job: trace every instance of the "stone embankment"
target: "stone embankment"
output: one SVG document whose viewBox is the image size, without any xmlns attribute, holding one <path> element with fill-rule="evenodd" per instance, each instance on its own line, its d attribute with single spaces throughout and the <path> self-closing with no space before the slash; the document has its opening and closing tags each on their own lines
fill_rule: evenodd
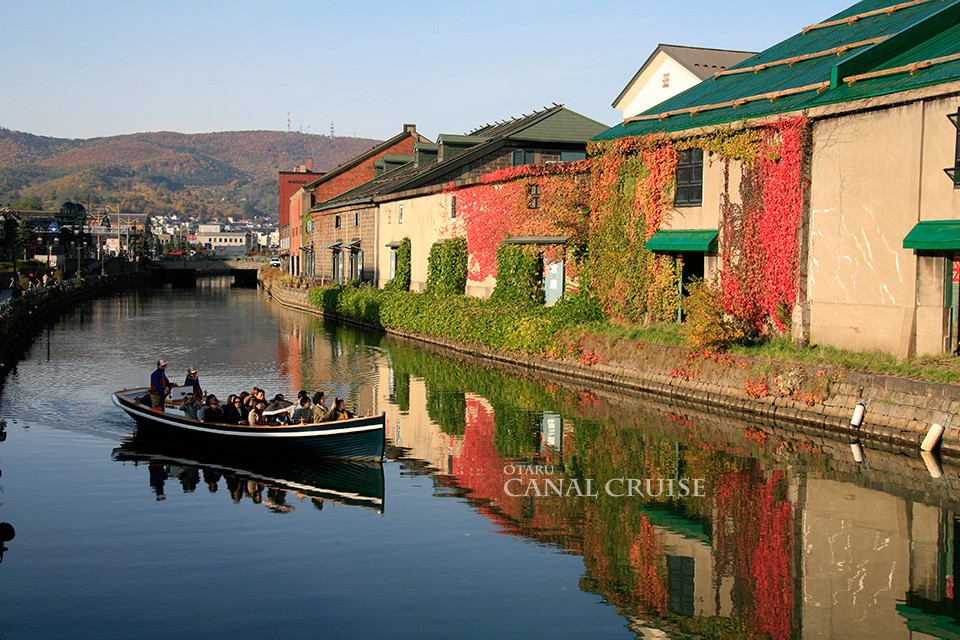
<svg viewBox="0 0 960 640">
<path fill-rule="evenodd" d="M 42 320 L 84 301 L 114 293 L 124 288 L 150 283 L 151 276 L 144 272 L 130 272 L 90 277 L 83 280 L 68 280 L 56 285 L 28 290 L 21 297 L 5 299 L 0 306 L 0 363 L 4 370 L 17 361 L 41 325 Z"/>
<path fill-rule="evenodd" d="M 760 361 L 749 358 L 692 353 L 685 348 L 637 343 L 597 348 L 602 358 L 557 360 L 511 353 L 388 329 L 387 333 L 431 344 L 464 356 L 495 361 L 520 372 L 536 371 L 542 377 L 564 380 L 582 386 L 596 385 L 625 394 L 645 396 L 676 406 L 685 406 L 718 415 L 726 415 L 776 427 L 780 426 L 885 443 L 917 451 L 933 422 L 946 427 L 939 451 L 946 455 L 960 456 L 960 425 L 953 420 L 960 411 L 960 385 L 921 382 L 898 377 L 804 366 L 793 363 Z M 263 285 L 270 296 L 281 305 L 319 315 L 325 314 L 308 302 L 306 288 L 292 288 L 264 280 Z M 865 404 L 865 416 L 859 430 L 850 426 L 857 403 Z M 350 318 L 332 317 L 340 321 L 361 325 Z"/>
</svg>

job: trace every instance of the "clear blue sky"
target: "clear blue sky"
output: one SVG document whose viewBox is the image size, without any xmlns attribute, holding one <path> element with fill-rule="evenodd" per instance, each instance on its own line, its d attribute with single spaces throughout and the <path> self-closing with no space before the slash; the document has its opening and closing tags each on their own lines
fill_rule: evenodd
<svg viewBox="0 0 960 640">
<path fill-rule="evenodd" d="M 0 67 L 5 96 L 0 102 L 0 126 L 46 136 L 83 138 L 148 131 L 285 130 L 289 111 L 292 129 L 327 135 L 332 120 L 336 134 L 384 139 L 400 132 L 404 123 L 415 123 L 423 134 L 463 133 L 487 122 L 520 115 L 556 102 L 612 126 L 619 115 L 610 104 L 658 43 L 759 51 L 854 4 L 851 0 L 813 0 L 785 3 L 756 0 L 591 1 L 543 0 L 306 2 L 139 0 L 50 0 L 33 3 L 7 1 L 0 5 L 5 31 Z"/>
</svg>

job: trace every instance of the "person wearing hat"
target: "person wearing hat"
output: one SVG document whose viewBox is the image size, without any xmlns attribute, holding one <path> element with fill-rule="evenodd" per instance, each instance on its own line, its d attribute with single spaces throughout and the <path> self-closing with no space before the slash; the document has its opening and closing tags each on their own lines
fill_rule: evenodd
<svg viewBox="0 0 960 640">
<path fill-rule="evenodd" d="M 157 361 L 157 369 L 152 373 L 150 383 L 150 394 L 151 406 L 154 410 L 162 412 L 164 409 L 164 400 L 171 390 L 171 385 L 165 373 L 166 363 L 163 359 Z"/>
<path fill-rule="evenodd" d="M 200 398 L 204 396 L 199 381 L 197 369 L 191 367 L 188 371 L 184 384 L 184 386 L 190 386 L 193 388 L 193 392 L 196 398 Z"/>
<path fill-rule="evenodd" d="M 203 406 L 200 400 L 192 393 L 186 393 L 180 406 L 180 408 L 184 413 L 187 418 L 195 420 L 203 420 Z"/>
</svg>

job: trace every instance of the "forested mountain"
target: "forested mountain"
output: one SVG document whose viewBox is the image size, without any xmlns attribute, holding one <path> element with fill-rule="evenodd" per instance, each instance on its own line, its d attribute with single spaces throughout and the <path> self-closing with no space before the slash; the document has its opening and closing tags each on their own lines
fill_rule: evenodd
<svg viewBox="0 0 960 640">
<path fill-rule="evenodd" d="M 309 156 L 313 161 L 313 171 L 327 171 L 376 145 L 379 141 L 371 139 L 314 135 L 295 132 L 256 131 L 186 134 L 167 132 L 143 133 L 88 139 L 64 139 L 41 136 L 0 128 L 0 204 L 32 209 L 41 204 L 54 209 L 67 199 L 89 205 L 121 206 L 123 210 L 166 214 L 175 213 L 201 220 L 229 217 L 277 217 L 277 174 L 303 164 Z"/>
</svg>

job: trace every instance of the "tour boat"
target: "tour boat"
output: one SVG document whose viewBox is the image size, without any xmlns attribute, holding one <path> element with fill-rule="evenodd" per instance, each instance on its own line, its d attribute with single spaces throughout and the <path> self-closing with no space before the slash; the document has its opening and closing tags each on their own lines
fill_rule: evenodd
<svg viewBox="0 0 960 640">
<path fill-rule="evenodd" d="M 209 471 L 244 481 L 253 481 L 267 488 L 290 492 L 301 498 L 308 498 L 314 501 L 330 501 L 342 504 L 369 508 L 383 514 L 384 506 L 384 480 L 382 462 L 376 461 L 322 459 L 292 455 L 270 456 L 251 451 L 235 451 L 190 447 L 175 443 L 161 444 L 145 440 L 138 434 L 113 451 L 113 460 L 141 464 L 158 464 L 198 470 L 206 478 Z"/>
<path fill-rule="evenodd" d="M 113 403 L 137 421 L 141 437 L 167 440 L 172 438 L 193 440 L 198 444 L 206 444 L 217 448 L 246 449 L 268 454 L 276 453 L 364 460 L 382 460 L 385 447 L 385 413 L 323 423 L 268 426 L 235 425 L 220 423 L 207 423 L 187 418 L 176 404 L 168 402 L 164 411 L 155 410 L 141 401 L 150 389 L 145 387 L 118 391 L 112 394 Z"/>
</svg>

